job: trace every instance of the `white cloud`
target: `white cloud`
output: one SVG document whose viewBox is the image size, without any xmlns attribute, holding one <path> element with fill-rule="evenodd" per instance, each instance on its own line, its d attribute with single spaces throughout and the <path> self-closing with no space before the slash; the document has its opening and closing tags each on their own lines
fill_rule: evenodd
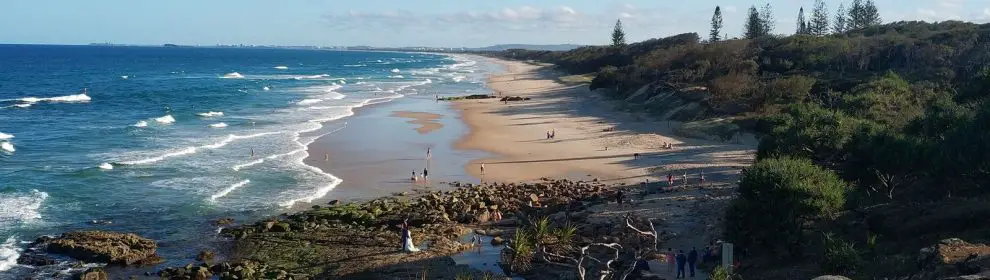
<svg viewBox="0 0 990 280">
<path fill-rule="evenodd" d="M 521 31 L 534 31 L 545 32 L 549 31 L 564 32 L 595 30 L 610 28 L 616 18 L 622 18 L 626 26 L 636 26 L 648 22 L 655 25 L 660 17 L 657 10 L 639 9 L 627 3 L 592 13 L 583 13 L 568 6 L 561 6 L 545 8 L 532 6 L 508 7 L 492 11 L 467 11 L 433 14 L 398 11 L 359 12 L 353 11 L 343 14 L 325 14 L 324 19 L 330 26 L 341 29 L 351 29 L 356 27 L 369 28 L 390 28 L 397 31 L 408 28 L 441 29 L 457 28 L 476 29 L 494 28 Z"/>
</svg>

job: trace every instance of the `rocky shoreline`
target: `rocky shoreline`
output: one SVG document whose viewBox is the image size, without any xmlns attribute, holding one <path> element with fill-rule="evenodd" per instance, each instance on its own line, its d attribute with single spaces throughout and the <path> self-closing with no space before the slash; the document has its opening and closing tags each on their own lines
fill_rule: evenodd
<svg viewBox="0 0 990 280">
<path fill-rule="evenodd" d="M 449 191 L 423 190 L 355 203 L 339 203 L 335 201 L 326 206 L 316 205 L 310 210 L 274 217 L 249 224 L 233 225 L 234 221 L 227 219 L 216 222 L 230 225 L 219 233 L 231 240 L 230 253 L 225 253 L 225 261 L 215 261 L 213 252 L 205 251 L 196 259 L 202 263 L 162 269 L 154 276 L 171 279 L 205 279 L 216 276 L 222 279 L 338 279 L 408 279 L 415 275 L 450 278 L 459 275 L 471 275 L 478 279 L 492 275 L 463 266 L 455 266 L 449 256 L 471 248 L 476 245 L 459 242 L 458 238 L 476 229 L 483 233 L 497 234 L 503 230 L 482 230 L 489 228 L 501 228 L 507 231 L 532 222 L 530 217 L 545 216 L 582 209 L 609 199 L 611 186 L 596 181 L 584 182 L 545 179 L 535 183 L 501 184 L 469 184 L 451 183 Z M 151 265 L 162 261 L 155 253 L 156 245 L 154 241 L 133 234 L 98 231 L 68 232 L 58 237 L 41 237 L 19 261 L 24 264 L 39 266 L 54 264 L 49 254 L 71 257 L 84 263 L 95 263 L 130 267 Z M 408 219 L 413 238 L 422 251 L 415 253 L 400 252 L 398 225 Z M 107 274 L 101 269 L 90 269 L 77 274 L 75 278 L 100 279 Z M 492 221 L 495 211 L 504 213 L 505 219 L 496 223 Z M 540 207 L 529 206 L 535 201 Z M 129 275 L 112 275 L 123 278 Z"/>
</svg>

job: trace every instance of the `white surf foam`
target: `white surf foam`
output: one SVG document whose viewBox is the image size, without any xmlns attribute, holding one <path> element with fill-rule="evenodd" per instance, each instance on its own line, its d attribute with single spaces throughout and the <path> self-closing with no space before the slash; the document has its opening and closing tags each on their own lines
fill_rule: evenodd
<svg viewBox="0 0 990 280">
<path fill-rule="evenodd" d="M 197 113 L 198 116 L 205 117 L 214 117 L 223 116 L 224 114 L 223 112 L 219 112 L 209 111 L 210 112 L 201 113 Z"/>
<path fill-rule="evenodd" d="M 113 169 L 113 165 L 109 163 L 103 163 L 99 165 L 99 168 L 105 170 L 111 170 Z"/>
<path fill-rule="evenodd" d="M 171 152 L 155 157 L 140 160 L 130 161 L 121 162 L 121 164 L 130 165 L 138 165 L 152 163 L 160 161 L 168 158 L 173 157 L 191 154 L 195 153 L 197 149 L 194 147 L 188 147 L 182 149 Z"/>
<path fill-rule="evenodd" d="M 465 79 L 466 79 L 466 76 L 456 76 L 452 78 L 453 81 L 457 83 L 459 83 Z"/>
<path fill-rule="evenodd" d="M 330 75 L 328 74 L 321 74 L 317 75 L 297 76 L 292 77 L 291 79 L 297 80 L 314 79 L 321 79 L 330 77 Z"/>
<path fill-rule="evenodd" d="M 28 103 L 48 102 L 55 103 L 78 103 L 87 102 L 91 101 L 91 97 L 83 93 L 84 94 L 79 94 L 62 96 L 45 98 L 33 97 L 27 97 L 16 99 L 17 100 Z M 28 107 L 26 106 L 18 106 L 21 107 Z"/>
<path fill-rule="evenodd" d="M 29 103 L 25 103 L 27 104 L 19 104 L 13 105 L 13 106 L 21 108 L 27 108 L 31 106 L 33 104 Z"/>
<path fill-rule="evenodd" d="M 237 135 L 231 134 L 216 143 L 195 147 L 187 147 L 174 150 L 158 156 L 137 160 L 120 162 L 120 164 L 129 165 L 140 165 L 158 162 L 169 158 L 187 155 L 196 153 L 201 149 L 217 149 L 225 146 L 237 140 L 247 139 L 270 135 L 278 134 L 283 132 L 263 132 L 265 133 L 260 133 L 248 135 Z"/>
<path fill-rule="evenodd" d="M 262 88 L 264 91 L 269 91 L 270 89 L 270 87 L 266 86 Z"/>
<path fill-rule="evenodd" d="M 121 76 L 120 77 L 120 78 L 125 80 L 129 78 L 129 76 L 125 75 Z"/>
<path fill-rule="evenodd" d="M 168 115 L 161 117 L 153 119 L 157 122 L 161 124 L 170 124 L 175 122 L 176 120 L 171 116 L 173 115 Z"/>
<path fill-rule="evenodd" d="M 226 123 L 222 123 L 223 122 L 219 123 L 213 124 L 208 125 L 213 128 L 224 128 L 228 126 Z"/>
<path fill-rule="evenodd" d="M 399 73 L 402 72 L 398 69 L 392 69 L 391 72 L 394 73 Z"/>
<path fill-rule="evenodd" d="M 0 205 L 5 206 L 0 208 L 0 228 L 5 228 L 13 225 L 17 223 L 29 222 L 42 218 L 38 211 L 45 200 L 49 197 L 48 193 L 39 191 L 36 189 L 27 194 L 21 193 L 10 193 L 0 194 Z"/>
<path fill-rule="evenodd" d="M 14 145 L 9 142 L 0 142 L 0 150 L 7 151 L 5 152 L 11 153 L 15 152 L 15 148 Z"/>
<path fill-rule="evenodd" d="M 230 186 L 211 196 L 210 199 L 211 202 L 215 202 L 217 199 L 225 196 L 234 190 L 247 184 L 251 181 L 249 180 L 243 180 Z"/>
<path fill-rule="evenodd" d="M 321 99 L 305 99 L 298 102 L 296 103 L 299 105 L 306 105 L 318 103 L 324 101 Z"/>
<path fill-rule="evenodd" d="M 222 78 L 229 79 L 243 79 L 244 77 L 243 75 L 237 72 L 231 72 L 233 73 L 228 73 L 222 76 Z"/>
<path fill-rule="evenodd" d="M 231 168 L 235 171 L 238 171 L 244 168 L 252 166 L 263 163 L 264 161 L 263 159 L 259 159 L 254 161 L 253 161 L 243 164 L 236 165 Z"/>
<path fill-rule="evenodd" d="M 286 70 L 289 68 L 286 66 L 276 66 L 272 68 L 282 70 Z"/>
<path fill-rule="evenodd" d="M 393 76 L 389 76 L 389 78 L 397 79 L 401 79 L 405 77 L 401 75 L 391 75 Z"/>
<path fill-rule="evenodd" d="M 0 132 L 0 140 L 6 140 L 14 138 L 14 135 Z"/>
<path fill-rule="evenodd" d="M 342 65 L 345 67 L 364 67 L 368 65 L 363 64 L 353 64 L 351 65 Z"/>
<path fill-rule="evenodd" d="M 145 121 L 140 121 L 131 126 L 138 127 L 147 127 L 148 125 L 149 124 Z"/>
<path fill-rule="evenodd" d="M 6 271 L 18 265 L 17 262 L 17 258 L 19 258 L 22 249 L 18 245 L 19 242 L 15 236 L 9 236 L 0 246 L 0 272 Z"/>
</svg>

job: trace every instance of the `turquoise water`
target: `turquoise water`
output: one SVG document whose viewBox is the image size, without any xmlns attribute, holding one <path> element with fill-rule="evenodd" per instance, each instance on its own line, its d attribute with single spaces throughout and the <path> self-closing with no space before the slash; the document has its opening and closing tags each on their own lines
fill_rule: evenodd
<svg viewBox="0 0 990 280">
<path fill-rule="evenodd" d="M 243 220 L 284 212 L 293 205 L 323 199 L 341 182 L 340 177 L 303 164 L 307 145 L 319 137 L 347 127 L 346 119 L 356 108 L 382 102 L 399 102 L 409 95 L 443 95 L 484 93 L 485 65 L 468 57 L 410 53 L 387 53 L 298 50 L 0 45 L 0 108 L 0 278 L 31 272 L 34 268 L 16 265 L 15 261 L 27 242 L 38 236 L 79 229 L 99 229 L 134 232 L 159 241 L 159 253 L 173 264 L 185 264 L 201 249 L 218 240 L 206 238 L 217 230 L 210 220 L 228 216 Z M 324 127 L 324 122 L 338 120 Z"/>
</svg>

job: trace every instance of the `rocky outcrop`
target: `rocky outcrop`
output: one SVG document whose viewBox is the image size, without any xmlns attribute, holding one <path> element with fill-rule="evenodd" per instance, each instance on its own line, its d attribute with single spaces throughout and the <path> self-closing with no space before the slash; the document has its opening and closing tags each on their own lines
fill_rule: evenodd
<svg viewBox="0 0 990 280">
<path fill-rule="evenodd" d="M 521 101 L 530 100 L 532 99 L 528 97 L 512 96 L 507 96 L 509 97 L 504 97 L 499 100 L 500 102 L 515 101 Z"/>
<path fill-rule="evenodd" d="M 822 275 L 824 276 L 819 276 L 812 279 L 810 280 L 852 280 L 849 278 L 844 276 L 830 275 Z"/>
<path fill-rule="evenodd" d="M 980 273 L 990 267 L 990 246 L 983 244 L 973 244 L 957 238 L 950 238 L 942 240 L 937 244 L 921 249 L 918 256 L 918 264 L 923 270 L 925 277 L 943 279 L 985 279 L 983 278 L 964 278 L 968 276 L 978 277 Z M 948 277 L 965 277 L 963 278 L 946 278 Z"/>
<path fill-rule="evenodd" d="M 109 280 L 108 274 L 101 268 L 97 267 L 95 268 L 90 268 L 81 273 L 77 274 L 73 279 L 82 280 Z"/>
<path fill-rule="evenodd" d="M 123 233 L 104 231 L 80 231 L 67 233 L 55 238 L 42 238 L 35 244 L 44 248 L 50 253 L 65 255 L 85 262 L 102 263 L 121 265 L 141 265 L 161 263 L 162 259 L 156 253 L 157 245 L 153 240 L 142 237 L 132 233 Z"/>
</svg>

